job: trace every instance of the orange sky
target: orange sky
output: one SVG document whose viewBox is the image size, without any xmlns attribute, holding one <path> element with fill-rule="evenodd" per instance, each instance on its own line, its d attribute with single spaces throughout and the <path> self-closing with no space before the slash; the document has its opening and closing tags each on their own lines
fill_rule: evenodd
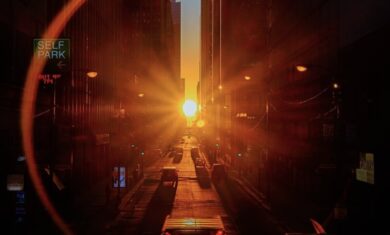
<svg viewBox="0 0 390 235">
<path fill-rule="evenodd" d="M 186 83 L 185 90 L 185 98 L 190 99 L 197 100 L 196 94 L 197 84 L 199 80 L 200 49 L 200 0 L 181 0 L 181 77 L 186 79 Z"/>
</svg>

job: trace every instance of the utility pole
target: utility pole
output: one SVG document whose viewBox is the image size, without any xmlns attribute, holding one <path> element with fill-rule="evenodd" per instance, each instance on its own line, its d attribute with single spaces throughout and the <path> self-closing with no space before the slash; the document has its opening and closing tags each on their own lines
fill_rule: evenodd
<svg viewBox="0 0 390 235">
<path fill-rule="evenodd" d="M 56 155 L 56 148 L 57 134 L 56 119 L 57 117 L 56 112 L 57 100 L 56 95 L 57 97 L 56 90 L 56 79 L 53 79 L 53 96 L 51 108 L 52 113 L 50 133 L 50 155 L 48 158 L 48 164 L 49 172 L 50 184 L 48 185 L 52 185 L 53 182 L 54 172 L 53 173 L 54 168 L 53 163 L 54 159 L 53 159 Z"/>
<path fill-rule="evenodd" d="M 267 93 L 265 99 L 265 111 L 266 131 L 265 150 L 266 174 L 266 196 L 269 201 L 270 196 L 271 186 L 271 166 L 269 156 L 269 112 L 269 93 Z"/>
</svg>

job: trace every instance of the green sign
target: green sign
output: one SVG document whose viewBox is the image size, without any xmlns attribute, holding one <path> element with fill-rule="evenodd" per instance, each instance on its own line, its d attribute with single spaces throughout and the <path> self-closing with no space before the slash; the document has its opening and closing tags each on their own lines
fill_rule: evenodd
<svg viewBox="0 0 390 235">
<path fill-rule="evenodd" d="M 49 72 L 60 72 L 66 70 L 68 66 L 70 57 L 70 39 L 33 39 L 34 53 L 34 57 L 41 59 L 46 59 L 48 67 L 51 71 Z"/>
<path fill-rule="evenodd" d="M 360 167 L 356 169 L 356 179 L 359 181 L 365 182 L 370 184 L 374 184 L 374 154 L 372 153 L 361 153 L 360 156 Z"/>
</svg>

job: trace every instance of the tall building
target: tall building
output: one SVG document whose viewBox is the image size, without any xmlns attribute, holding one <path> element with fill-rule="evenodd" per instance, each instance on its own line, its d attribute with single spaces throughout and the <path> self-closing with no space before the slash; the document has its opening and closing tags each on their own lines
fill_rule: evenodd
<svg viewBox="0 0 390 235">
<path fill-rule="evenodd" d="M 355 220 L 358 226 L 348 227 L 348 233 L 363 234 L 382 229 L 380 211 L 382 206 L 365 207 L 363 201 L 377 200 L 385 203 L 384 195 L 378 192 L 388 188 L 381 177 L 388 177 L 387 170 L 382 168 L 385 156 L 381 127 L 387 125 L 382 108 L 387 96 L 381 78 L 387 76 L 389 63 L 380 59 L 389 51 L 388 42 L 390 18 L 385 12 L 389 10 L 390 5 L 383 2 L 362 1 L 357 4 L 351 1 L 328 1 L 315 4 L 301 3 L 288 4 L 284 1 L 270 1 L 269 6 L 269 37 L 268 72 L 266 76 L 270 106 L 269 117 L 269 147 L 269 158 L 274 160 L 271 164 L 273 178 L 284 178 L 278 168 L 290 168 L 287 174 L 292 175 L 288 184 L 295 185 L 296 190 L 304 190 L 309 195 L 320 188 L 327 199 L 315 194 L 317 200 L 330 201 L 346 205 L 349 214 L 348 219 Z M 350 174 L 360 167 L 358 163 L 364 164 L 367 154 L 371 154 L 375 168 L 375 181 L 363 182 Z M 306 72 L 298 72 L 295 65 L 305 65 Z M 287 149 L 280 148 L 281 144 L 289 144 Z M 361 215 L 368 215 L 362 222 Z M 296 169 L 301 173 L 294 176 Z M 311 180 L 301 181 L 305 178 Z M 348 195 L 341 198 L 340 195 Z"/>
<path fill-rule="evenodd" d="M 226 152 L 221 158 L 232 170 L 239 172 L 271 198 L 273 189 L 286 195 L 299 191 L 308 198 L 324 202 L 320 206 L 327 206 L 329 211 L 333 210 L 331 201 L 346 205 L 351 220 L 357 219 L 359 226 L 354 226 L 348 233 L 370 234 L 370 228 L 380 228 L 380 206 L 374 206 L 378 212 L 369 212 L 373 207 L 363 205 L 365 200 L 372 202 L 376 200 L 386 203 L 382 193 L 389 188 L 383 181 L 388 175 L 383 163 L 386 151 L 381 136 L 386 135 L 381 127 L 388 126 L 383 110 L 388 96 L 384 89 L 384 77 L 388 76 L 388 60 L 382 60 L 388 52 L 389 16 L 385 12 L 389 10 L 389 4 L 382 2 L 363 1 L 356 4 L 352 1 L 287 2 L 282 0 L 274 1 L 222 1 L 222 11 L 218 1 L 203 0 L 202 5 L 202 92 L 206 105 L 211 96 L 216 104 L 217 84 L 222 80 L 225 107 L 230 110 L 231 127 L 225 130 L 232 139 L 223 143 L 227 147 Z M 356 179 L 356 175 L 350 176 L 352 172 L 368 161 L 368 156 L 375 161 L 375 184 L 372 180 Z M 215 108 L 211 116 L 218 117 L 220 113 Z M 218 127 L 218 121 L 214 121 L 214 128 Z M 317 210 L 319 217 L 326 216 Z M 297 65 L 301 65 L 301 73 L 297 69 Z"/>
<path fill-rule="evenodd" d="M 213 29 L 212 10 L 213 4 L 212 6 L 212 1 L 206 0 L 202 0 L 201 3 L 201 59 L 200 72 L 201 70 L 200 76 L 202 93 L 202 97 L 199 97 L 199 101 L 201 105 L 206 105 L 211 104 L 212 99 L 214 90 L 213 79 L 212 67 L 213 65 L 212 61 L 213 55 L 213 35 L 212 37 Z"/>
<path fill-rule="evenodd" d="M 3 233 L 12 233 L 11 226 L 16 223 L 15 212 L 17 207 L 16 200 L 16 192 L 9 192 L 7 189 L 7 179 L 9 175 L 20 175 L 25 179 L 24 195 L 30 197 L 30 201 L 25 205 L 20 206 L 25 213 L 33 213 L 30 208 L 34 209 L 38 208 L 38 201 L 33 199 L 34 195 L 30 182 L 28 180 L 25 162 L 19 162 L 18 159 L 23 158 L 24 154 L 21 138 L 20 123 L 20 106 L 27 69 L 32 55 L 32 51 L 33 39 L 42 34 L 48 22 L 46 9 L 47 0 L 33 2 L 23 1 L 2 1 L 0 4 L 0 30 L 2 38 L 0 58 L 3 62 L 2 69 L 2 78 L 0 82 L 0 138 L 1 144 L 0 153 L 2 157 L 0 161 L 0 178 L 1 184 L 0 193 L 3 198 L 0 203 L 1 211 L 0 216 L 3 226 Z"/>
<path fill-rule="evenodd" d="M 201 53 L 200 70 L 200 93 L 199 102 L 201 106 L 202 118 L 204 118 L 207 124 L 206 135 L 210 144 L 214 143 L 218 137 L 219 115 L 217 114 L 220 107 L 220 100 L 221 94 L 218 88 L 220 84 L 220 68 L 219 64 L 220 58 L 220 39 L 219 35 L 220 29 L 220 14 L 219 1 L 203 0 L 201 2 L 201 44 L 200 49 Z"/>
<path fill-rule="evenodd" d="M 203 0 L 202 5 L 201 25 L 202 23 L 201 76 L 202 102 L 206 112 L 207 122 L 214 130 L 211 138 L 213 142 L 218 141 L 225 142 L 222 146 L 230 151 L 237 152 L 237 145 L 243 146 L 240 142 L 246 140 L 237 135 L 240 131 L 235 128 L 241 128 L 242 124 L 247 125 L 252 125 L 260 115 L 258 109 L 259 104 L 258 99 L 254 99 L 257 93 L 258 78 L 253 70 L 254 65 L 259 62 L 261 55 L 267 51 L 265 45 L 266 39 L 265 35 L 266 15 L 267 8 L 264 1 L 247 1 L 243 2 L 227 1 L 213 1 Z M 237 118 L 237 114 L 245 114 L 251 117 L 250 121 L 242 122 L 241 118 Z M 251 76 L 254 79 L 247 81 L 243 78 Z M 251 15 L 250 21 L 246 16 Z"/>
<path fill-rule="evenodd" d="M 123 62 L 123 68 L 130 72 L 126 75 L 133 80 L 131 89 L 137 94 L 143 93 L 142 102 L 138 96 L 124 96 L 124 105 L 126 110 L 132 110 L 132 116 L 136 118 L 138 112 L 146 117 L 140 119 L 143 124 L 137 124 L 138 127 L 144 125 L 151 131 L 146 131 L 139 128 L 142 135 L 150 134 L 150 136 L 154 136 L 165 127 L 160 123 L 155 122 L 155 116 L 162 116 L 164 120 L 173 113 L 178 113 L 177 108 L 177 102 L 180 98 L 180 32 L 176 30 L 180 28 L 180 2 L 173 2 L 170 0 L 153 1 L 153 0 L 126 1 L 125 18 L 127 40 L 125 44 L 125 49 L 128 56 Z"/>
<path fill-rule="evenodd" d="M 70 58 L 54 67 L 49 59 L 40 77 L 57 77 L 47 84 L 43 79 L 39 81 L 34 118 L 34 151 L 38 169 L 50 197 L 61 213 L 68 209 L 67 198 L 64 191 L 76 197 L 81 192 L 102 179 L 110 176 L 112 163 L 109 153 L 112 118 L 117 100 L 115 91 L 119 86 L 118 66 L 122 53 L 118 47 L 121 43 L 121 17 L 122 1 L 107 2 L 103 1 L 87 1 L 69 20 L 60 34 L 59 38 L 68 40 Z M 8 192 L 4 208 L 11 213 L 1 213 L 1 217 L 7 214 L 9 218 L 2 220 L 11 225 L 18 221 L 28 221 L 26 224 L 15 227 L 30 231 L 37 231 L 51 233 L 51 225 L 40 223 L 39 219 L 46 218 L 47 214 L 38 200 L 24 162 L 16 162 L 24 153 L 21 142 L 19 122 L 21 113 L 20 104 L 26 73 L 34 51 L 34 39 L 40 40 L 41 36 L 57 14 L 65 5 L 64 1 L 3 1 L 0 12 L 1 31 L 5 38 L 3 60 L 7 62 L 4 72 L 6 78 L 0 88 L 6 90 L 2 99 L 2 107 L 6 112 L 0 116 L 8 118 L 0 123 L 2 138 L 8 139 L 5 144 L 12 147 L 6 149 L 6 164 L 0 164 L 8 169 L 1 170 L 1 174 L 21 174 L 25 180 L 24 194 L 26 199 L 24 219 L 8 215 L 15 215 L 15 192 Z M 53 171 L 64 186 L 65 190 L 52 182 Z M 88 77 L 86 72 L 96 72 L 97 76 L 93 78 Z M 1 175 L 2 181 L 5 177 Z"/>
<path fill-rule="evenodd" d="M 172 9 L 170 0 L 164 0 L 158 1 L 148 0 L 144 1 L 139 0 L 135 1 L 130 1 L 126 3 L 125 13 L 125 24 L 128 26 L 127 33 L 129 37 L 126 45 L 129 51 L 130 61 L 132 66 L 140 68 L 141 72 L 145 72 L 147 74 L 152 72 L 147 71 L 150 64 L 157 63 L 159 64 L 155 66 L 162 66 L 165 73 L 169 73 L 170 77 L 172 77 L 172 72 L 173 58 L 172 54 L 174 50 L 174 28 L 172 18 Z M 139 45 L 139 48 L 128 47 L 131 45 Z"/>
<path fill-rule="evenodd" d="M 171 0 L 172 13 L 173 31 L 174 38 L 173 43 L 173 61 L 174 79 L 179 81 L 180 77 L 180 48 L 181 42 L 180 38 L 181 32 L 180 33 L 181 25 L 181 2 L 176 0 Z"/>
</svg>

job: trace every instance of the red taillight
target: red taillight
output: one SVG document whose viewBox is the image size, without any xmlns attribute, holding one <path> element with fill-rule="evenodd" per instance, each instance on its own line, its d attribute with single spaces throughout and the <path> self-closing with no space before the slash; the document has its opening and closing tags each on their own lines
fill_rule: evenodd
<svg viewBox="0 0 390 235">
<path fill-rule="evenodd" d="M 167 232 L 165 232 L 164 235 L 171 235 L 171 233 Z"/>
<path fill-rule="evenodd" d="M 225 234 L 224 231 L 220 230 L 218 230 L 216 234 L 217 235 L 224 235 Z"/>
</svg>

